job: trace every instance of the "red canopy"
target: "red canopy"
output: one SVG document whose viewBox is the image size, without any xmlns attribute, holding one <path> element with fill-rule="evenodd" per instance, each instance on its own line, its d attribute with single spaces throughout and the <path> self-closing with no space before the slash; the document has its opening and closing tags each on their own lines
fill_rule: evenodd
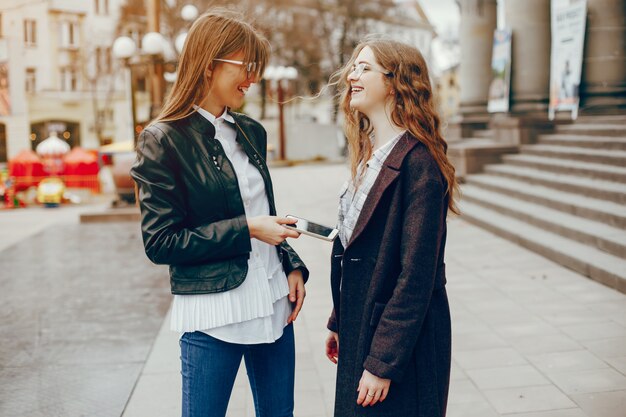
<svg viewBox="0 0 626 417">
<path fill-rule="evenodd" d="M 13 158 L 9 162 L 9 177 L 15 177 L 15 191 L 21 191 L 33 186 L 38 185 L 41 180 L 47 176 L 44 170 L 44 165 L 36 153 L 31 150 L 27 149 L 20 152 Z"/>
<path fill-rule="evenodd" d="M 99 192 L 99 182 L 98 177 L 99 167 L 96 154 L 79 147 L 75 147 L 63 157 L 64 165 L 64 170 L 63 177 L 67 187 L 88 188 L 95 192 Z"/>
</svg>

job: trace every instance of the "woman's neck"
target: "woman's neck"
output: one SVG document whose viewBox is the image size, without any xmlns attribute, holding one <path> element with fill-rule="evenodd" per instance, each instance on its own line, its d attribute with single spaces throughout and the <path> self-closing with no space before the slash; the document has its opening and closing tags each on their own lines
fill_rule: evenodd
<svg viewBox="0 0 626 417">
<path fill-rule="evenodd" d="M 226 108 L 222 105 L 217 104 L 212 101 L 208 95 L 199 105 L 201 107 L 205 110 L 207 111 L 217 118 L 223 114 L 225 109 Z"/>
<path fill-rule="evenodd" d="M 387 111 L 380 111 L 368 117 L 372 125 L 374 133 L 374 150 L 379 148 L 406 130 L 402 127 L 398 126 L 391 121 L 391 110 Z"/>
</svg>

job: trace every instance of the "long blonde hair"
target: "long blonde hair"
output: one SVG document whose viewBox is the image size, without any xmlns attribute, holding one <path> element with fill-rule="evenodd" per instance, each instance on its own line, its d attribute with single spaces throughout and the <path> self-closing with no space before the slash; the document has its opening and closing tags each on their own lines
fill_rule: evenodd
<svg viewBox="0 0 626 417">
<path fill-rule="evenodd" d="M 418 49 L 403 43 L 381 37 L 368 37 L 357 45 L 351 58 L 346 65 L 335 74 L 340 87 L 340 104 L 345 116 L 345 131 L 348 143 L 352 178 L 358 182 L 359 168 L 371 158 L 373 151 L 370 136 L 374 130 L 370 120 L 362 113 L 350 107 L 350 84 L 347 78 L 358 55 L 365 46 L 370 47 L 379 65 L 391 74 L 385 78 L 395 93 L 393 98 L 395 101 L 391 115 L 393 123 L 408 130 L 415 138 L 425 145 L 437 163 L 447 183 L 448 209 L 456 214 L 460 214 L 454 198 L 458 195 L 458 185 L 455 175 L 455 169 L 446 156 L 447 144 L 440 132 L 440 119 L 433 103 L 431 86 L 426 63 Z"/>
<path fill-rule="evenodd" d="M 193 105 L 202 102 L 211 87 L 212 80 L 207 74 L 207 70 L 222 63 L 214 63 L 215 59 L 223 58 L 239 51 L 244 51 L 244 62 L 257 62 L 256 77 L 260 78 L 270 57 L 270 44 L 253 26 L 243 20 L 240 14 L 222 8 L 209 11 L 200 16 L 193 24 L 188 33 L 179 61 L 176 80 L 165 100 L 164 105 L 160 113 L 153 122 L 178 120 L 186 117 L 193 112 Z"/>
</svg>

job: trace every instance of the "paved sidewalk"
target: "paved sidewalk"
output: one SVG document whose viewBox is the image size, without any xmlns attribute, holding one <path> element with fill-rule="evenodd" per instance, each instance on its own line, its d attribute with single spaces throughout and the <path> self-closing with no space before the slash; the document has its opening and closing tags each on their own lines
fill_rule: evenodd
<svg viewBox="0 0 626 417">
<path fill-rule="evenodd" d="M 626 296 L 587 279 L 531 252 L 473 226 L 458 218 L 449 220 L 447 255 L 448 288 L 453 318 L 453 368 L 448 417 L 486 417 L 512 415 L 519 417 L 623 417 L 626 404 Z M 331 417 L 334 397 L 334 366 L 324 357 L 323 342 L 326 336 L 325 324 L 330 308 L 328 273 L 329 244 L 304 236 L 292 243 L 312 270 L 304 309 L 296 323 L 297 362 L 296 379 L 296 417 Z M 347 168 L 337 165 L 312 165 L 272 170 L 280 214 L 295 214 L 329 224 L 335 224 L 337 201 L 336 191 L 348 174 Z M 180 416 L 180 383 L 177 334 L 169 331 L 166 317 L 141 376 L 126 407 L 124 417 Z M 228 412 L 229 417 L 254 417 L 251 397 L 244 369 L 240 369 Z"/>
</svg>

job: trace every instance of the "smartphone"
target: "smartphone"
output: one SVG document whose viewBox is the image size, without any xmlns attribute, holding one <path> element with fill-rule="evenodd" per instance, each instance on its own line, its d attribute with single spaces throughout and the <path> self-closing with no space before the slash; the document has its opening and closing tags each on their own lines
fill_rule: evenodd
<svg viewBox="0 0 626 417">
<path fill-rule="evenodd" d="M 285 224 L 284 226 L 295 230 L 301 233 L 314 237 L 328 241 L 333 241 L 336 237 L 339 231 L 336 229 L 321 225 L 299 217 L 291 215 L 285 216 L 288 218 L 296 219 L 298 223 L 292 224 Z"/>
</svg>

